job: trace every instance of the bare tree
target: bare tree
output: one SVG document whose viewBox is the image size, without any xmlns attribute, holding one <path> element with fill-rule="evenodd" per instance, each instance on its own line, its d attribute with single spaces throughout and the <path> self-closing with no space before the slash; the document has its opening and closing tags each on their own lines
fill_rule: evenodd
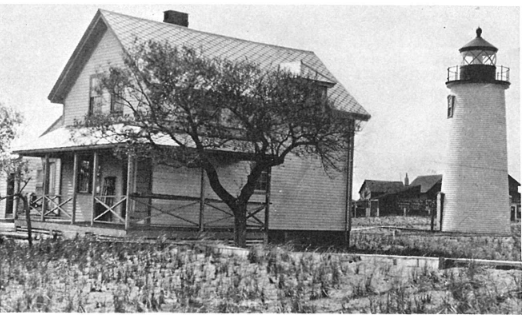
<svg viewBox="0 0 522 315">
<path fill-rule="evenodd" d="M 19 158 L 11 156 L 9 151 L 11 143 L 15 138 L 17 134 L 17 129 L 22 122 L 22 117 L 20 113 L 0 103 L 0 171 L 4 173 L 7 179 L 11 176 L 14 181 L 20 183 L 15 191 L 10 195 L 2 196 L 2 192 L 0 192 L 0 200 L 11 198 L 17 198 L 22 201 L 27 221 L 29 247 L 32 246 L 32 237 L 30 215 L 30 209 L 27 197 L 23 192 L 23 191 L 30 179 L 27 175 L 29 174 L 28 163 Z"/>
<path fill-rule="evenodd" d="M 356 121 L 346 112 L 336 109 L 335 102 L 327 96 L 328 82 L 323 82 L 313 75 L 303 76 L 274 67 L 267 69 L 247 60 L 235 62 L 218 58 L 205 57 L 204 52 L 184 47 L 174 47 L 166 42 L 149 41 L 134 48 L 124 56 L 124 66 L 110 67 L 107 71 L 99 73 L 100 81 L 99 94 L 111 96 L 112 106 L 119 109 L 125 107 L 125 115 L 105 113 L 95 106 L 85 120 L 76 123 L 74 127 L 89 127 L 91 135 L 93 127 L 100 136 L 119 142 L 126 141 L 125 151 L 141 156 L 153 157 L 157 161 L 174 166 L 202 167 L 205 171 L 212 189 L 221 200 L 231 209 L 235 219 L 235 241 L 238 246 L 246 246 L 247 205 L 263 172 L 269 168 L 283 164 L 290 153 L 300 157 L 318 157 L 326 169 L 340 170 L 344 168 L 348 143 L 356 128 Z M 225 188 L 217 171 L 216 161 L 220 156 L 249 162 L 251 166 L 246 182 L 235 196 Z M 166 138 L 175 146 L 162 146 Z"/>
</svg>

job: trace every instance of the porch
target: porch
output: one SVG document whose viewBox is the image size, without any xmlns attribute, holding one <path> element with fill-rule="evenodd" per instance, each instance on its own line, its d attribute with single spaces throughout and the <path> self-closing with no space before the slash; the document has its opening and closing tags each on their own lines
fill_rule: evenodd
<svg viewBox="0 0 522 315">
<path fill-rule="evenodd" d="M 227 205 L 216 197 L 209 187 L 208 180 L 202 168 L 188 168 L 170 169 L 156 165 L 150 160 L 139 160 L 131 156 L 117 158 L 110 149 L 84 151 L 50 152 L 42 155 L 42 188 L 40 192 L 32 192 L 28 195 L 32 228 L 36 230 L 49 231 L 71 237 L 78 235 L 92 234 L 109 237 L 132 237 L 155 238 L 164 236 L 168 238 L 181 239 L 212 238 L 217 239 L 233 239 L 234 224 L 233 215 Z M 248 206 L 247 223 L 247 238 L 267 241 L 270 197 L 268 172 L 264 184 L 264 190 L 257 190 Z M 16 229 L 21 230 L 27 229 L 27 224 L 20 201 L 16 200 L 14 218 Z M 220 166 L 220 171 L 225 174 L 237 172 L 237 167 L 241 168 L 241 162 L 236 161 L 232 163 L 228 162 Z"/>
</svg>

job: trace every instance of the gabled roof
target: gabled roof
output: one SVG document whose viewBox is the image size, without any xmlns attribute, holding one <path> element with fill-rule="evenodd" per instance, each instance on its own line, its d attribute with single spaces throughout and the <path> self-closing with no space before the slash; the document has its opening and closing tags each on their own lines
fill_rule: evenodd
<svg viewBox="0 0 522 315">
<path fill-rule="evenodd" d="M 391 193 L 399 191 L 404 187 L 403 183 L 400 181 L 389 181 L 369 180 L 365 180 L 362 185 L 359 191 L 360 193 L 365 186 L 369 188 L 371 192 L 387 193 Z"/>
<path fill-rule="evenodd" d="M 84 65 L 94 50 L 99 40 L 105 31 L 111 31 L 127 53 L 137 42 L 143 42 L 151 40 L 160 41 L 167 41 L 174 46 L 184 46 L 202 49 L 203 53 L 209 57 L 218 57 L 227 59 L 232 61 L 247 60 L 258 63 L 262 67 L 268 69 L 276 69 L 281 63 L 300 62 L 308 72 L 312 68 L 323 81 L 335 84 L 328 92 L 339 108 L 351 114 L 358 119 L 367 120 L 371 117 L 368 113 L 330 72 L 317 56 L 313 52 L 255 42 L 214 34 L 199 31 L 178 25 L 139 18 L 99 9 L 48 97 L 50 101 L 61 103 L 69 91 Z"/>
<path fill-rule="evenodd" d="M 427 175 L 423 176 L 419 176 L 408 186 L 421 186 L 420 193 L 425 193 L 428 191 L 435 185 L 442 182 L 442 175 Z"/>
</svg>

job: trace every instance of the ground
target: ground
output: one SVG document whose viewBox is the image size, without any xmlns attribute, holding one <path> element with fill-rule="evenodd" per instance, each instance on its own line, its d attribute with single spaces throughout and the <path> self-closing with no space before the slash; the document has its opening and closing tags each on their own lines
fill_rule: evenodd
<svg viewBox="0 0 522 315">
<path fill-rule="evenodd" d="M 299 253 L 283 247 L 256 247 L 249 250 L 248 255 L 229 256 L 205 243 L 179 244 L 167 244 L 160 241 L 152 244 L 118 243 L 98 242 L 93 239 L 84 238 L 76 240 L 41 240 L 30 250 L 25 243 L 5 239 L 0 246 L 0 312 L 130 312 L 153 311 L 176 312 L 265 312 L 434 313 L 519 313 L 522 309 L 522 271 L 486 269 L 473 264 L 465 268 L 437 269 L 395 266 L 387 262 L 375 263 L 357 259 L 354 255 L 329 252 L 315 252 Z"/>
</svg>

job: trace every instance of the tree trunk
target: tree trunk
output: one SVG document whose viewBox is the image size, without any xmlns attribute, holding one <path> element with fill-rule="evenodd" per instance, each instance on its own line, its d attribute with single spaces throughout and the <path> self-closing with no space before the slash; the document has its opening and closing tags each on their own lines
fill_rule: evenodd
<svg viewBox="0 0 522 315">
<path fill-rule="evenodd" d="M 25 213 L 27 225 L 28 241 L 29 247 L 32 247 L 32 231 L 30 213 L 30 209 L 28 201 L 26 196 L 20 195 L 19 194 L 19 198 L 22 199 L 23 204 L 23 208 Z"/>
<path fill-rule="evenodd" d="M 247 214 L 247 209 L 246 205 L 241 205 L 234 209 L 233 208 L 234 218 L 234 237 L 235 245 L 239 247 L 246 247 L 247 224 L 247 219 L 246 212 Z"/>
</svg>

